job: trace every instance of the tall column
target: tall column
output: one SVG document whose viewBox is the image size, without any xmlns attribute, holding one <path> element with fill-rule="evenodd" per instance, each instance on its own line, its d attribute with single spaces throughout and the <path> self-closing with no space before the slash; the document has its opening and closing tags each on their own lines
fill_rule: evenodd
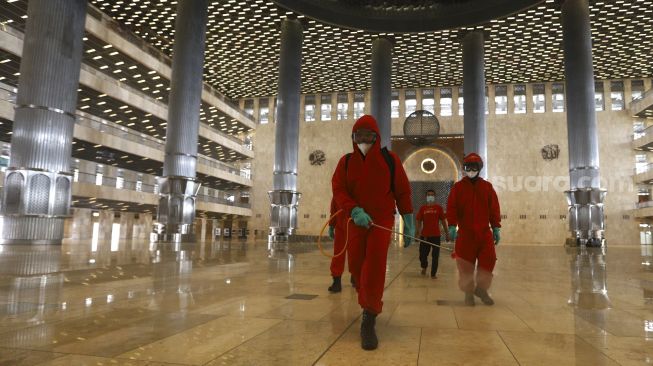
<svg viewBox="0 0 653 366">
<path fill-rule="evenodd" d="M 482 169 L 480 174 L 482 178 L 487 178 L 488 174 L 487 149 L 487 142 L 485 112 L 485 89 L 484 66 L 484 34 L 480 31 L 475 31 L 467 34 L 462 38 L 463 54 L 463 83 L 464 105 L 464 154 L 475 152 L 481 156 L 484 162 L 484 169 Z"/>
<path fill-rule="evenodd" d="M 392 51 L 392 42 L 387 38 L 380 37 L 373 40 L 372 50 L 371 73 L 371 96 L 370 100 L 371 114 L 377 121 L 381 135 L 381 147 L 391 148 L 391 99 Z"/>
<path fill-rule="evenodd" d="M 200 185 L 196 179 L 197 149 L 202 85 L 205 38 L 208 6 L 206 0 L 181 0 L 178 4 L 175 31 L 171 85 L 167 126 L 163 177 L 158 181 L 161 188 L 155 231 L 161 241 L 195 241 L 194 221 L 195 217 L 195 197 Z"/>
<path fill-rule="evenodd" d="M 566 192 L 568 200 L 570 213 L 569 217 L 572 236 L 570 244 L 597 246 L 602 245 L 604 240 L 604 222 L 603 203 L 606 191 L 600 188 L 599 156 L 598 137 L 594 103 L 594 85 L 589 7 L 587 0 L 565 0 L 562 5 L 562 19 L 567 105 L 567 119 L 569 158 L 570 190 Z"/>
<path fill-rule="evenodd" d="M 70 168 L 71 153 L 79 77 L 83 45 L 84 24 L 87 4 L 85 0 L 32 0 L 28 4 L 26 29 L 24 39 L 15 115 L 14 119 L 10 163 L 5 175 L 3 203 L 4 210 L 1 231 L 1 243 L 60 244 L 64 233 L 64 219 L 69 216 L 72 175 Z"/>
<path fill-rule="evenodd" d="M 285 249 L 289 236 L 293 234 L 297 227 L 297 209 L 301 195 L 297 190 L 297 177 L 301 78 L 301 60 L 303 36 L 303 26 L 297 19 L 285 19 L 282 24 L 279 69 L 278 103 L 275 130 L 275 154 L 273 178 L 273 191 L 269 192 L 271 204 L 271 218 L 269 236 L 269 248 L 272 252 Z"/>
</svg>

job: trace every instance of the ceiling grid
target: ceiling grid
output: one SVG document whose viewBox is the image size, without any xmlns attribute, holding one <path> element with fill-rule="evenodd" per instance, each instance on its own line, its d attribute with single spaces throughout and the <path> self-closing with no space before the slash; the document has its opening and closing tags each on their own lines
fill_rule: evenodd
<svg viewBox="0 0 653 366">
<path fill-rule="evenodd" d="M 396 40 L 393 63 L 393 88 L 413 88 L 458 85 L 462 83 L 461 49 L 458 39 L 459 30 L 480 29 L 491 35 L 486 43 L 486 81 L 493 84 L 559 81 L 564 79 L 560 12 L 554 0 L 548 0 L 532 8 L 510 16 L 473 27 L 424 33 L 390 34 Z M 280 8 L 271 0 L 223 0 L 210 2 L 205 60 L 205 81 L 231 99 L 276 95 L 277 89 L 278 59 L 280 25 L 285 16 L 297 16 Z M 590 0 L 595 74 L 596 79 L 612 79 L 650 77 L 653 73 L 653 2 L 648 0 Z M 317 22 L 299 15 L 305 23 L 302 77 L 302 93 L 307 94 L 370 89 L 369 71 L 371 42 L 378 33 L 347 29 Z M 176 1 L 168 0 L 90 0 L 92 4 L 165 53 L 171 56 L 174 37 Z M 3 10 L 1 22 L 11 21 L 20 29 L 25 20 L 25 0 L 10 1 L 11 8 Z M 160 92 L 158 98 L 165 100 L 169 86 L 162 80 L 147 83 Z M 398 7 L 407 1 L 378 1 L 381 6 Z M 140 70 L 135 70 L 140 76 L 145 77 Z"/>
<path fill-rule="evenodd" d="M 210 3 L 205 62 L 205 80 L 230 98 L 257 97 L 276 95 L 280 26 L 282 20 L 293 13 L 285 11 L 269 0 L 223 0 Z M 492 84 L 559 81 L 564 79 L 560 10 L 554 0 L 548 0 L 526 11 L 474 27 L 486 31 L 490 36 L 486 44 L 486 81 Z M 591 0 L 590 5 L 594 51 L 595 75 L 597 79 L 613 79 L 647 77 L 653 76 L 653 1 L 647 0 L 621 0 L 601 1 Z M 341 28 L 305 18 L 302 78 L 302 93 L 308 94 L 369 89 L 371 84 L 369 73 L 371 43 L 377 33 Z M 391 34 L 396 41 L 393 62 L 393 88 L 413 88 L 456 85 L 462 84 L 462 54 L 458 39 L 458 29 L 425 33 Z M 156 1 L 138 0 L 124 1 L 90 0 L 93 4 L 169 55 L 172 50 L 176 1 Z M 390 6 L 400 6 L 403 0 Z"/>
</svg>

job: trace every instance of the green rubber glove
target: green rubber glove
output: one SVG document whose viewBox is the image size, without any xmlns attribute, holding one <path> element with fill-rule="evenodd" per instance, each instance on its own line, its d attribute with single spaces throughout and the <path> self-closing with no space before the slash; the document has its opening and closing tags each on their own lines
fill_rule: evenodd
<svg viewBox="0 0 653 366">
<path fill-rule="evenodd" d="M 493 237 L 495 245 L 498 245 L 500 241 L 500 229 L 499 227 L 496 227 L 492 228 Z"/>
<path fill-rule="evenodd" d="M 457 230 L 456 226 L 451 225 L 448 229 L 449 231 L 449 236 L 451 241 L 455 242 L 457 237 Z"/>
<path fill-rule="evenodd" d="M 334 239 L 335 227 L 333 226 L 329 226 L 328 234 L 331 239 Z"/>
<path fill-rule="evenodd" d="M 351 217 L 356 225 L 359 226 L 368 228 L 371 221 L 372 223 L 371 217 L 365 212 L 363 208 L 359 207 L 356 207 L 352 209 L 351 213 Z"/>
<path fill-rule="evenodd" d="M 415 235 L 415 225 L 414 216 L 411 212 L 411 214 L 406 214 L 402 215 L 402 217 L 404 221 L 404 234 L 409 236 L 404 236 L 404 248 L 406 248 L 411 245 L 412 241 L 412 237 L 416 236 Z"/>
</svg>

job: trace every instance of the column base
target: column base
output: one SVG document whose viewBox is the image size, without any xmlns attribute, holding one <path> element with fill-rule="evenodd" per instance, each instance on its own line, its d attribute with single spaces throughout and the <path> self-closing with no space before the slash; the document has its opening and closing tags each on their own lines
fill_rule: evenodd
<svg viewBox="0 0 653 366">
<path fill-rule="evenodd" d="M 0 239 L 0 245 L 58 245 L 62 245 L 63 239 L 57 240 L 43 240 L 21 239 Z"/>
<path fill-rule="evenodd" d="M 195 198 L 200 185 L 194 178 L 174 176 L 156 178 L 161 187 L 161 191 L 160 196 L 156 222 L 154 224 L 151 241 L 176 243 L 187 242 L 197 242 L 194 222 L 195 218 Z"/>
<path fill-rule="evenodd" d="M 606 246 L 606 240 L 603 238 L 591 238 L 587 239 L 575 238 L 567 238 L 565 242 L 565 247 L 588 247 L 601 248 Z"/>
<path fill-rule="evenodd" d="M 194 228 L 194 224 L 187 224 L 179 225 L 173 224 L 167 225 L 159 223 L 155 223 L 153 231 L 150 240 L 151 242 L 172 243 L 193 243 L 197 242 Z"/>
<path fill-rule="evenodd" d="M 301 197 L 301 193 L 295 191 L 285 190 L 268 191 L 271 204 L 271 211 L 270 215 L 271 221 L 269 229 L 268 242 L 268 250 L 271 252 L 288 252 L 288 244 L 297 227 L 297 213 L 299 201 Z"/>
<path fill-rule="evenodd" d="M 572 247 L 603 247 L 605 244 L 605 239 L 604 208 L 603 204 L 607 191 L 604 189 L 596 187 L 590 188 L 575 188 L 565 192 L 569 207 L 569 228 L 572 236 L 566 240 L 566 245 Z"/>
<path fill-rule="evenodd" d="M 24 215 L 6 215 L 0 217 L 0 228 L 1 232 L 0 239 L 0 244 L 7 245 L 61 245 L 63 240 L 64 230 L 64 217 L 47 217 Z"/>
</svg>

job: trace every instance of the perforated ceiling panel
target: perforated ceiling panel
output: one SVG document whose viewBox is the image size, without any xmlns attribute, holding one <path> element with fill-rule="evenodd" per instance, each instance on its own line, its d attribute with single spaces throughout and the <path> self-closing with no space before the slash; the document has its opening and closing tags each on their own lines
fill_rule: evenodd
<svg viewBox="0 0 653 366">
<path fill-rule="evenodd" d="M 282 19 L 290 13 L 280 9 L 269 0 L 222 0 L 211 2 L 205 61 L 205 80 L 230 98 L 275 95 L 277 88 L 279 30 Z M 488 32 L 491 37 L 486 44 L 486 78 L 489 83 L 508 83 L 564 80 L 560 11 L 553 0 L 548 0 L 540 5 L 507 18 L 492 21 L 478 27 Z M 590 7 L 594 48 L 595 77 L 599 79 L 650 77 L 653 73 L 653 0 L 622 0 L 600 1 L 592 0 Z M 306 22 L 302 76 L 302 92 L 307 94 L 351 90 L 366 90 L 370 88 L 369 68 L 371 43 L 375 34 L 338 28 L 303 18 Z M 458 29 L 431 33 L 396 34 L 395 56 L 393 62 L 393 88 L 458 85 L 462 83 L 461 49 L 458 40 Z M 176 1 L 133 0 L 129 1 L 91 0 L 90 2 L 166 53 L 171 54 L 174 31 Z M 3 17 L 18 8 L 9 9 L 3 3 Z M 18 13 L 11 21 L 25 22 Z M 8 5 L 25 3 L 21 0 Z"/>
</svg>

